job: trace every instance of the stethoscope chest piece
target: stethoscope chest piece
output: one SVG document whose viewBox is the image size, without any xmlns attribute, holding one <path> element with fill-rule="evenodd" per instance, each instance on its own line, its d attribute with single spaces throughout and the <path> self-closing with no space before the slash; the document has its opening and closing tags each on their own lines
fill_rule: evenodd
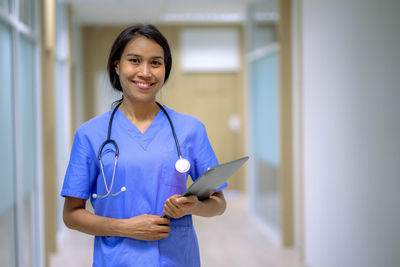
<svg viewBox="0 0 400 267">
<path fill-rule="evenodd" d="M 190 167 L 190 162 L 186 159 L 181 157 L 176 161 L 175 166 L 176 170 L 181 173 L 187 173 L 189 171 Z"/>
</svg>

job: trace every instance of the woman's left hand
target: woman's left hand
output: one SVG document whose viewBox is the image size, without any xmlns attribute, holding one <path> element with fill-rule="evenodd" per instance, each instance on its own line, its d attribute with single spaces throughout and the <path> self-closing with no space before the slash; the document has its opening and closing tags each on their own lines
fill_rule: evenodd
<svg viewBox="0 0 400 267">
<path fill-rule="evenodd" d="M 177 219 L 189 214 L 191 214 L 191 210 L 194 210 L 196 207 L 200 202 L 197 197 L 198 196 L 193 195 L 185 197 L 183 197 L 180 195 L 174 195 L 169 198 L 166 201 L 164 205 L 164 213 L 168 216 Z"/>
</svg>

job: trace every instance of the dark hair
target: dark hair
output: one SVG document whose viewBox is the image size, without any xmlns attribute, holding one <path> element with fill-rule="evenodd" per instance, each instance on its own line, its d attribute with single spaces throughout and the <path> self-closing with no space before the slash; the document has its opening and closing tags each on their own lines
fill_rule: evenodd
<svg viewBox="0 0 400 267">
<path fill-rule="evenodd" d="M 165 75 L 164 82 L 168 80 L 172 65 L 172 59 L 169 45 L 166 39 L 154 25 L 148 25 L 138 24 L 129 27 L 122 31 L 115 40 L 111 49 L 108 60 L 107 67 L 108 72 L 110 81 L 113 88 L 117 90 L 122 92 L 122 88 L 119 79 L 119 77 L 115 70 L 115 61 L 120 59 L 123 51 L 128 43 L 138 37 L 143 36 L 150 39 L 154 41 L 162 47 L 164 52 Z"/>
</svg>

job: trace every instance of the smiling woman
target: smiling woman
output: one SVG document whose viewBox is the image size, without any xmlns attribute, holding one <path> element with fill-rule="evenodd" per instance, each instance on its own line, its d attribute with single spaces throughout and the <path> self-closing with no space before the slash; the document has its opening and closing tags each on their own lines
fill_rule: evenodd
<svg viewBox="0 0 400 267">
<path fill-rule="evenodd" d="M 94 266 L 200 266 L 200 260 L 197 240 L 192 221 L 192 215 L 208 217 L 222 214 L 225 210 L 226 204 L 222 190 L 227 183 L 208 199 L 200 201 L 196 196 L 182 197 L 189 174 L 194 181 L 208 168 L 219 164 L 208 139 L 204 125 L 194 117 L 179 113 L 164 106 L 155 101 L 157 94 L 168 79 L 172 63 L 170 48 L 164 36 L 152 25 L 136 25 L 123 30 L 113 44 L 108 61 L 108 71 L 111 84 L 115 89 L 122 92 L 122 98 L 112 110 L 88 121 L 77 130 L 61 195 L 65 197 L 64 222 L 69 227 L 95 236 L 94 255 Z M 178 157 L 178 161 L 186 160 L 188 168 L 182 171 L 174 165 Z M 91 198 L 94 214 L 85 209 L 85 203 L 87 198 Z M 164 214 L 170 217 L 160 217 Z"/>
<path fill-rule="evenodd" d="M 122 54 L 121 59 L 115 61 L 115 72 L 118 74 L 123 92 L 124 97 L 126 97 L 126 101 L 121 105 L 121 109 L 126 110 L 126 105 L 135 105 L 133 103 L 154 101 L 156 95 L 163 85 L 165 77 L 164 52 L 160 45 L 146 37 L 141 36 L 129 42 L 126 46 Z"/>
</svg>

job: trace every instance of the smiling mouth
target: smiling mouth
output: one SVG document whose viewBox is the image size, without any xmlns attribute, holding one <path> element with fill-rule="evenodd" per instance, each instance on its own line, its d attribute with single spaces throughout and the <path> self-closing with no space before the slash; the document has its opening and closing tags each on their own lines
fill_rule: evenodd
<svg viewBox="0 0 400 267">
<path fill-rule="evenodd" d="M 141 89 L 147 89 L 151 87 L 151 86 L 155 84 L 156 83 L 148 83 L 142 82 L 132 81 Z"/>
</svg>

